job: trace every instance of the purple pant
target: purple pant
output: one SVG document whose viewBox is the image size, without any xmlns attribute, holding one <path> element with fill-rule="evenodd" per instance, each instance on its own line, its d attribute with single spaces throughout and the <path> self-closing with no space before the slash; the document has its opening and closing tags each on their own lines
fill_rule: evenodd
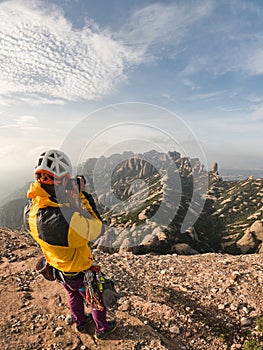
<svg viewBox="0 0 263 350">
<path fill-rule="evenodd" d="M 78 278 L 80 279 L 74 280 L 66 280 L 66 284 L 62 284 L 66 290 L 68 294 L 69 307 L 75 320 L 77 326 L 84 324 L 86 320 L 86 316 L 84 310 L 84 306 L 85 292 L 78 289 L 83 288 L 83 277 Z M 102 311 L 91 308 L 91 312 L 95 325 L 95 331 L 99 333 L 109 330 L 109 326 L 106 320 L 106 307 Z"/>
</svg>

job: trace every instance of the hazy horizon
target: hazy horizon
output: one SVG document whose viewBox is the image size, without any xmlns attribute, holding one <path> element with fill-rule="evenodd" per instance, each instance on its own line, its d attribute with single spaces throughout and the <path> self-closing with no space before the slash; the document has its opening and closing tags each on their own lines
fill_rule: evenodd
<svg viewBox="0 0 263 350">
<path fill-rule="evenodd" d="M 84 154 L 90 157 L 108 154 L 114 149 L 134 148 L 167 150 L 174 150 L 191 157 L 200 157 L 209 168 L 215 161 L 223 168 L 262 168 L 263 72 L 263 3 L 255 0 L 243 0 L 230 2 L 226 0 L 128 0 L 124 1 L 60 0 L 6 0 L 0 2 L 0 77 L 0 124 L 1 194 L 17 187 L 29 177 L 37 157 L 42 151 L 53 148 L 63 148 L 76 163 Z"/>
<path fill-rule="evenodd" d="M 242 180 L 252 175 L 255 179 L 259 177 L 263 178 L 263 168 L 259 169 L 260 168 L 227 168 L 221 167 L 218 162 L 218 170 L 219 174 L 225 181 L 232 180 Z M 14 179 L 10 178 L 10 182 L 5 184 L 5 189 L 1 187 L 0 196 L 0 200 L 6 200 L 11 193 L 18 191 L 23 188 L 26 184 L 34 181 L 34 175 L 32 170 L 19 177 L 19 182 L 14 173 Z M 213 163 L 206 169 L 209 171 Z M 125 152 L 129 152 L 127 149 Z M 98 156 L 94 158 L 99 158 Z"/>
</svg>

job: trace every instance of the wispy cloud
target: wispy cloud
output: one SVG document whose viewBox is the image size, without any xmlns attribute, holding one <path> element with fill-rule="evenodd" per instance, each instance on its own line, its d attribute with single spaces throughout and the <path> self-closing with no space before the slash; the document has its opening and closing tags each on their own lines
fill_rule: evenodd
<svg viewBox="0 0 263 350">
<path fill-rule="evenodd" d="M 263 73 L 263 36 L 262 34 L 261 44 L 261 48 L 256 48 L 251 52 L 249 53 L 247 61 L 247 67 L 248 71 L 255 75 L 262 75 Z"/>
<path fill-rule="evenodd" d="M 13 120 L 8 120 L 8 122 L 7 122 L 5 117 L 3 122 L 0 122 L 0 129 L 10 129 L 25 130 L 29 130 L 39 128 L 37 124 L 38 123 L 38 119 L 36 117 L 28 115 L 23 115 L 25 116 L 20 116 L 16 118 Z"/>
<path fill-rule="evenodd" d="M 19 128 L 24 129 L 33 129 L 38 128 L 37 124 L 38 120 L 36 117 L 27 115 L 29 116 L 22 116 L 16 119 L 16 123 Z"/>
<path fill-rule="evenodd" d="M 182 82 L 184 86 L 188 87 L 192 90 L 196 90 L 200 88 L 200 86 L 199 86 L 194 82 L 189 79 L 183 79 Z"/>
<path fill-rule="evenodd" d="M 258 27 L 256 33 L 252 27 L 253 19 L 242 22 L 242 15 L 260 16 L 259 5 L 248 6 L 247 1 L 219 2 L 215 0 L 191 0 L 180 2 L 156 2 L 133 11 L 126 23 L 115 33 L 101 28 L 87 19 L 84 28 L 75 28 L 71 22 L 66 19 L 61 9 L 43 0 L 9 0 L 0 3 L 0 105 L 9 105 L 12 97 L 32 105 L 45 104 L 62 104 L 68 101 L 87 100 L 96 100 L 113 92 L 126 77 L 128 70 L 134 65 L 170 58 L 174 65 L 178 62 L 178 72 L 181 83 L 192 90 L 203 88 L 200 80 L 193 79 L 194 75 L 204 71 L 215 76 L 231 72 L 243 71 L 252 75 L 263 75 L 263 29 Z"/>
<path fill-rule="evenodd" d="M 262 104 L 256 108 L 255 109 L 251 114 L 250 116 L 253 121 L 263 121 L 263 104 Z"/>
<path fill-rule="evenodd" d="M 157 54 L 161 56 L 165 46 L 168 50 L 182 42 L 188 34 L 194 24 L 210 14 L 213 8 L 213 0 L 206 0 L 204 1 L 191 1 L 187 4 L 175 2 L 166 4 L 161 2 L 152 4 L 135 11 L 130 18 L 126 26 L 123 27 L 119 34 L 124 42 L 137 48 L 144 57 L 144 59 L 148 58 L 152 59 Z"/>
<path fill-rule="evenodd" d="M 1 80 L 0 87 L 0 95 L 15 94 L 25 95 L 32 93 L 43 98 L 47 98 L 67 100 L 76 100 L 81 99 L 94 100 L 110 92 L 120 80 L 124 79 L 126 67 L 136 61 L 136 53 L 113 38 L 109 32 L 101 31 L 88 25 L 80 30 L 74 29 L 71 23 L 67 21 L 60 10 L 54 6 L 47 8 L 45 1 L 26 1 L 12 0 L 0 3 L 0 76 Z"/>
<path fill-rule="evenodd" d="M 195 94 L 187 98 L 187 100 L 205 100 L 218 98 L 218 97 L 223 95 L 226 92 L 224 91 L 215 91 L 215 92 L 199 94 Z"/>
<path fill-rule="evenodd" d="M 176 102 L 176 98 L 174 97 L 170 94 L 166 93 L 162 93 L 162 97 L 170 101 L 175 103 Z"/>
<path fill-rule="evenodd" d="M 134 47 L 141 55 L 142 61 L 156 60 L 169 57 L 175 59 L 183 60 L 185 66 L 180 66 L 182 76 L 189 78 L 193 75 L 205 71 L 215 76 L 222 75 L 229 72 L 244 72 L 257 75 L 263 73 L 263 26 L 256 26 L 255 23 L 261 23 L 261 18 L 262 9 L 261 4 L 247 2 L 243 0 L 230 2 L 225 1 L 219 2 L 214 0 L 193 1 L 189 0 L 182 2 L 158 2 L 139 9 L 132 14 L 126 26 L 123 27 L 119 34 L 124 42 Z"/>
</svg>

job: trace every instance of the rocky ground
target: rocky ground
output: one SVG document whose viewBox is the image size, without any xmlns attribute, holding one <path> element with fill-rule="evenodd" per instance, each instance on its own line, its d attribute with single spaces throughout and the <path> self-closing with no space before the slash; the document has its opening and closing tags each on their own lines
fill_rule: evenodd
<svg viewBox="0 0 263 350">
<path fill-rule="evenodd" d="M 119 325 L 117 329 L 108 340 L 96 341 L 93 336 L 94 326 L 90 325 L 90 334 L 84 335 L 77 333 L 71 320 L 64 288 L 56 282 L 48 282 L 36 273 L 34 269 L 41 251 L 26 235 L 6 229 L 0 229 L 0 315 L 0 348 L 7 350 L 68 350 L 95 350 L 132 350 L 169 350 L 182 349 L 203 350 L 242 349 L 243 343 L 253 333 L 263 345 L 262 334 L 255 329 L 256 320 L 263 315 L 263 263 L 262 254 L 232 256 L 213 253 L 189 256 L 169 255 L 162 256 L 150 254 L 137 256 L 130 253 L 108 255 L 98 250 L 93 251 L 95 258 L 101 265 L 104 272 L 115 280 L 117 288 L 122 294 L 116 309 L 109 312 L 109 318 L 116 317 Z"/>
</svg>

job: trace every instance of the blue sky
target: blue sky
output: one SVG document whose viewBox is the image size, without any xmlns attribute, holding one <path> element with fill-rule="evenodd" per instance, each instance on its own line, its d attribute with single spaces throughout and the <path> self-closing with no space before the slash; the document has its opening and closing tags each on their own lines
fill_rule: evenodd
<svg viewBox="0 0 263 350">
<path fill-rule="evenodd" d="M 31 179 L 33 164 L 39 153 L 48 148 L 64 147 L 71 152 L 77 140 L 71 140 L 72 135 L 78 139 L 78 132 L 85 124 L 85 138 L 89 145 L 87 155 L 99 156 L 114 148 L 118 142 L 124 147 L 132 146 L 131 138 L 140 139 L 144 147 L 168 149 L 174 145 L 163 140 L 169 132 L 180 150 L 191 151 L 190 157 L 199 156 L 201 149 L 209 167 L 215 160 L 224 168 L 263 168 L 262 154 L 263 84 L 263 2 L 248 0 L 201 0 L 176 0 L 172 1 L 120 0 L 64 0 L 26 1 L 12 0 L 0 2 L 0 133 L 1 183 L 5 184 L 0 193 L 23 184 L 25 179 Z M 139 124 L 147 124 L 148 129 L 137 133 Z M 103 132 L 106 124 L 113 133 Z M 189 135 L 187 140 L 176 133 Z M 100 135 L 96 143 L 93 136 Z M 115 119 L 111 112 L 117 110 Z M 188 147 L 189 137 L 193 147 Z M 123 123 L 122 129 L 115 126 Z M 131 123 L 138 126 L 130 129 Z M 81 145 L 86 150 L 86 144 Z"/>
</svg>

